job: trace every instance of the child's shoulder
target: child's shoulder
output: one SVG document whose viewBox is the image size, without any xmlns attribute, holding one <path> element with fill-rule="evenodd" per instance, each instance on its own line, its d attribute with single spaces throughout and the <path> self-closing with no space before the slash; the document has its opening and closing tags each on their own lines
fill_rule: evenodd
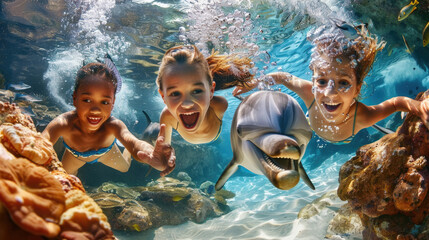
<svg viewBox="0 0 429 240">
<path fill-rule="evenodd" d="M 175 127 L 175 123 L 177 123 L 177 121 L 168 109 L 166 106 L 162 111 L 160 117 L 160 123 L 161 123 L 173 126 Z"/>
<path fill-rule="evenodd" d="M 75 111 L 70 111 L 61 114 L 54 119 L 52 120 L 58 125 L 67 126 L 73 123 L 74 120 L 77 120 L 77 115 Z"/>
<path fill-rule="evenodd" d="M 214 96 L 210 104 L 210 107 L 217 113 L 222 113 L 223 116 L 223 112 L 225 112 L 228 107 L 228 103 L 226 99 L 227 98 L 225 98 L 221 96 Z"/>
</svg>

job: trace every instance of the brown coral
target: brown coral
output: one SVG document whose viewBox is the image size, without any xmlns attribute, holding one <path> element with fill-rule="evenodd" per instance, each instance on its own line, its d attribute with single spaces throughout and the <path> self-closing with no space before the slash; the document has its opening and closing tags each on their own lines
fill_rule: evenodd
<svg viewBox="0 0 429 240">
<path fill-rule="evenodd" d="M 35 235 L 40 235 L 48 237 L 54 237 L 58 235 L 60 231 L 60 227 L 57 223 L 63 211 L 64 207 L 65 196 L 60 184 L 46 169 L 37 166 L 25 159 L 19 158 L 11 160 L 5 159 L 0 155 L 0 200 L 7 209 L 12 219 L 17 225 L 26 231 Z"/>
<path fill-rule="evenodd" d="M 68 239 L 76 239 L 75 236 L 84 236 L 89 239 L 114 239 L 114 237 L 106 217 L 102 212 L 101 208 L 97 205 L 93 199 L 81 191 L 77 190 L 71 190 L 66 195 L 66 211 L 62 214 L 60 222 L 61 228 L 62 230 L 61 237 Z"/>
<path fill-rule="evenodd" d="M 0 124 L 8 123 L 10 124 L 14 124 L 19 123 L 25 126 L 34 131 L 36 130 L 36 129 L 32 120 L 31 117 L 21 113 L 21 110 L 14 104 L 7 103 L 0 101 Z"/>
<path fill-rule="evenodd" d="M 364 224 L 367 228 L 364 234 L 364 239 L 395 239 L 400 236 L 404 239 L 409 237 L 408 233 L 414 224 L 421 224 L 429 212 L 429 198 L 427 193 L 429 185 L 429 167 L 427 163 L 429 156 L 429 131 L 418 116 L 409 113 L 403 125 L 394 133 L 385 136 L 378 141 L 360 148 L 354 157 L 342 166 L 340 172 L 338 195 L 343 200 L 347 200 L 361 217 Z M 424 97 L 428 97 L 427 93 Z"/>
<path fill-rule="evenodd" d="M 52 160 L 57 159 L 57 157 L 52 145 L 47 139 L 41 136 L 41 134 L 33 131 L 19 123 L 11 126 L 6 125 L 0 126 L 0 131 L 1 141 L 7 149 L 18 157 L 21 156 L 25 157 L 29 159 L 35 163 L 41 165 L 48 165 Z"/>
<path fill-rule="evenodd" d="M 79 190 L 83 192 L 85 192 L 85 190 L 80 180 L 80 179 L 73 175 L 67 174 L 68 173 L 61 171 L 55 170 L 50 173 L 62 184 L 63 189 L 66 193 L 72 190 Z"/>
</svg>

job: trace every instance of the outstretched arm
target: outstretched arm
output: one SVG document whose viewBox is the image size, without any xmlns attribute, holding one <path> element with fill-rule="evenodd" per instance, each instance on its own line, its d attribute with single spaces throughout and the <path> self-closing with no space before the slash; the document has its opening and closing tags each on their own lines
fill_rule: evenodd
<svg viewBox="0 0 429 240">
<path fill-rule="evenodd" d="M 148 152 L 142 151 L 138 151 L 137 155 L 139 159 L 147 159 L 146 162 L 156 169 L 162 171 L 160 176 L 164 176 L 170 173 L 175 167 L 175 162 L 176 158 L 174 150 L 169 143 L 165 142 L 166 127 L 165 124 L 161 124 L 159 133 L 154 149 L 149 155 Z"/>
<path fill-rule="evenodd" d="M 115 127 L 115 137 L 118 139 L 137 161 L 148 164 L 161 172 L 161 176 L 167 175 L 169 173 L 174 169 L 175 163 L 175 156 L 174 151 L 170 145 L 164 143 L 165 133 L 165 125 L 161 125 L 160 133 L 159 133 L 157 141 L 154 148 L 151 144 L 144 141 L 138 139 L 131 133 L 123 122 L 117 119 L 116 119 L 111 122 Z"/>
<path fill-rule="evenodd" d="M 395 97 L 385 101 L 380 104 L 372 106 L 365 106 L 362 114 L 358 114 L 358 118 L 363 118 L 359 122 L 365 127 L 371 126 L 377 122 L 387 117 L 391 114 L 397 111 L 401 111 L 408 112 L 415 114 L 420 117 L 425 125 L 429 130 L 429 98 L 422 101 L 418 101 L 407 97 Z"/>
<path fill-rule="evenodd" d="M 49 140 L 52 144 L 55 144 L 59 138 L 60 137 L 61 137 L 65 129 L 68 125 L 68 122 L 64 114 L 62 114 L 51 121 L 46 127 L 42 133 L 42 136 Z"/>
<path fill-rule="evenodd" d="M 266 76 L 266 78 L 271 78 L 275 84 L 281 84 L 293 91 L 297 93 L 304 101 L 307 106 L 309 106 L 313 100 L 314 96 L 312 92 L 312 85 L 311 81 L 305 80 L 292 75 L 286 72 L 277 72 L 275 73 L 271 73 Z M 233 91 L 233 96 L 238 95 L 249 91 L 255 88 L 259 83 L 255 78 L 251 83 L 247 84 L 250 86 L 248 88 L 240 87 L 236 87 Z"/>
</svg>

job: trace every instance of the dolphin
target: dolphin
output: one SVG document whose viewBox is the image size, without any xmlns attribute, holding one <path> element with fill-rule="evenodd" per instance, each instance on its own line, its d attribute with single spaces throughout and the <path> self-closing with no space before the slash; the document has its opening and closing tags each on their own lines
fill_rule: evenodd
<svg viewBox="0 0 429 240">
<path fill-rule="evenodd" d="M 246 168 L 256 174 L 265 175 L 275 187 L 284 190 L 292 189 L 299 182 L 300 176 L 308 186 L 314 190 L 315 188 L 305 171 L 301 162 L 303 156 L 307 145 L 312 135 L 312 131 L 300 106 L 294 98 L 284 93 L 273 91 L 258 91 L 244 98 L 238 107 L 234 115 L 231 127 L 231 144 L 233 152 L 233 157 L 219 178 L 215 186 L 215 190 L 220 190 L 228 179 L 233 175 L 240 165 Z"/>
<path fill-rule="evenodd" d="M 142 140 L 152 143 L 154 146 L 157 139 L 160 129 L 160 123 L 156 122 L 152 122 L 152 121 L 147 113 L 144 110 L 142 111 L 146 118 L 146 120 L 148 124 L 142 135 Z"/>
</svg>

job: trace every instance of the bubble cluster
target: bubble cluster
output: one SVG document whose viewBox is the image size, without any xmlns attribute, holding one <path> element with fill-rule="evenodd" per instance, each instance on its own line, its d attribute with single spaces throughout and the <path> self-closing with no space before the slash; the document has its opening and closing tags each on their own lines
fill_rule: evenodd
<svg viewBox="0 0 429 240">
<path fill-rule="evenodd" d="M 324 68 L 331 62 L 335 61 L 344 66 L 348 66 L 354 70 L 359 84 L 362 82 L 367 73 L 368 73 L 375 58 L 376 53 L 383 48 L 385 44 L 383 41 L 379 44 L 377 43 L 378 39 L 370 34 L 364 25 L 356 26 L 348 25 L 350 29 L 346 30 L 342 29 L 334 24 L 334 26 L 328 25 L 324 25 L 310 31 L 307 35 L 307 39 L 312 42 L 313 46 L 310 65 L 310 69 L 320 68 Z"/>
<path fill-rule="evenodd" d="M 211 48 L 229 53 L 235 53 L 249 57 L 254 55 L 259 51 L 259 47 L 255 42 L 254 34 L 251 33 L 254 27 L 250 13 L 244 10 L 238 9 L 240 1 L 232 1 L 210 0 L 206 2 L 196 1 L 188 1 L 189 7 L 185 9 L 189 19 L 189 23 L 186 31 L 185 27 L 180 27 L 179 32 L 179 40 L 185 43 L 194 43 L 204 55 L 208 55 Z M 233 8 L 238 7 L 234 10 L 229 12 L 224 8 Z"/>
</svg>

